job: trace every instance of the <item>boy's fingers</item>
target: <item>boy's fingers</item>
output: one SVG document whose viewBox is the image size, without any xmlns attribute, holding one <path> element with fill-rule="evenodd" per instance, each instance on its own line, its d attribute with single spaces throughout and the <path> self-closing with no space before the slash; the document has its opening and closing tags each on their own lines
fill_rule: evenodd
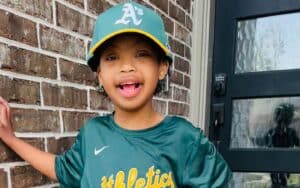
<svg viewBox="0 0 300 188">
<path fill-rule="evenodd" d="M 8 104 L 7 101 L 0 96 L 0 104 L 2 104 L 6 106 L 7 108 Z"/>
<path fill-rule="evenodd" d="M 7 115 L 10 115 L 11 112 L 10 109 L 8 102 L 0 96 L 0 105 L 1 103 L 6 107 Z"/>
<path fill-rule="evenodd" d="M 5 107 L 2 102 L 1 104 L 0 102 L 0 124 L 6 125 L 5 124 L 7 121 L 7 112 Z"/>
<path fill-rule="evenodd" d="M 8 102 L 5 101 L 5 104 L 8 118 L 9 118 L 11 114 L 11 110 L 9 105 Z"/>
<path fill-rule="evenodd" d="M 6 105 L 7 107 L 8 103 L 5 99 L 0 96 L 0 103 L 2 103 Z"/>
</svg>

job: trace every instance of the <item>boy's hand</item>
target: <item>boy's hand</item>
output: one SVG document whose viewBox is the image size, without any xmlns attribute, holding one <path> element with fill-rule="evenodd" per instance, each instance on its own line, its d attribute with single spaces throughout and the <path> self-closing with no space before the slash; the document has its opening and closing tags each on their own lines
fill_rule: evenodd
<svg viewBox="0 0 300 188">
<path fill-rule="evenodd" d="M 7 101 L 0 97 L 0 139 L 1 139 L 14 151 L 26 161 L 28 162 L 35 168 L 52 179 L 57 180 L 56 174 L 55 171 L 55 155 L 42 151 L 34 147 L 27 143 L 22 140 L 15 137 L 12 129 L 12 125 L 10 108 Z"/>
<path fill-rule="evenodd" d="M 0 139 L 2 139 L 4 141 L 9 138 L 13 137 L 14 135 L 12 128 L 11 115 L 11 113 L 10 108 L 7 101 L 1 97 L 0 98 Z"/>
</svg>

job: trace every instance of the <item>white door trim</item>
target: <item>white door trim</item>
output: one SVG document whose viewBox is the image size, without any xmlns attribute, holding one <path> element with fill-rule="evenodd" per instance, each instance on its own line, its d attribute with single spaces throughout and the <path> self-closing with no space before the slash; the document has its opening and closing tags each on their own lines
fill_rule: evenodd
<svg viewBox="0 0 300 188">
<path fill-rule="evenodd" d="M 215 0 L 195 0 L 194 5 L 192 43 L 192 52 L 191 75 L 191 108 L 190 119 L 193 123 L 207 132 L 208 130 L 210 110 L 211 79 L 212 61 L 213 50 L 214 24 L 214 18 Z"/>
</svg>

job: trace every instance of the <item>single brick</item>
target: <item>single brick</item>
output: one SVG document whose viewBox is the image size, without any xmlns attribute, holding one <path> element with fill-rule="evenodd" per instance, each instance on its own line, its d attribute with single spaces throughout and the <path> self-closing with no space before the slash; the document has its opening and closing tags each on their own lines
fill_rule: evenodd
<svg viewBox="0 0 300 188">
<path fill-rule="evenodd" d="M 111 7 L 112 5 L 106 1 L 102 0 L 87 0 L 88 10 L 92 13 L 96 15 L 98 15 L 104 11 L 105 10 Z"/>
<path fill-rule="evenodd" d="M 68 2 L 74 5 L 79 7 L 80 8 L 84 8 L 84 0 L 65 0 Z"/>
<path fill-rule="evenodd" d="M 11 46 L 8 46 L 4 44 L 0 44 L 0 51 L 5 53 L 0 55 L 0 68 L 2 69 L 29 75 L 49 78 L 52 79 L 56 79 L 57 77 L 56 59 L 55 58 L 44 55 L 34 52 L 27 50 L 22 49 Z"/>
<path fill-rule="evenodd" d="M 59 120 L 59 115 L 58 111 L 43 110 L 23 109 L 12 109 L 12 113 L 13 117 L 12 121 L 13 121 L 14 130 L 18 132 L 58 132 L 60 131 Z"/>
<path fill-rule="evenodd" d="M 35 23 L 31 21 L 11 13 L 0 10 L 0 36 L 13 40 L 21 42 L 32 46 L 36 46 L 38 45 L 37 36 L 36 25 Z"/>
<path fill-rule="evenodd" d="M 190 30 L 188 31 L 192 31 L 193 26 L 193 22 L 190 16 L 186 15 L 186 25 L 185 26 Z"/>
<path fill-rule="evenodd" d="M 13 78 L 8 78 L 10 77 L 0 75 L 0 95 L 4 98 L 9 102 L 19 103 L 36 104 L 40 104 L 40 84 L 35 82 L 29 81 Z"/>
<path fill-rule="evenodd" d="M 191 85 L 190 87 L 191 83 L 190 77 L 185 75 L 184 78 L 184 86 L 189 89 L 191 88 Z"/>
<path fill-rule="evenodd" d="M 19 156 L 6 145 L 2 142 L 0 140 L 0 163 L 11 162 L 24 161 Z M 21 139 L 28 143 L 37 148 L 44 151 L 44 140 L 41 138 L 23 138 Z"/>
<path fill-rule="evenodd" d="M 160 9 L 164 11 L 164 12 L 168 14 L 168 2 L 170 1 L 166 0 L 150 0 L 151 4 L 152 3 Z"/>
<path fill-rule="evenodd" d="M 48 138 L 47 144 L 48 142 L 48 152 L 59 155 L 60 154 L 61 154 L 70 148 L 74 142 L 75 138 L 73 137 L 65 137 L 57 139 L 55 138 Z"/>
<path fill-rule="evenodd" d="M 158 112 L 162 114 L 166 114 L 167 112 L 166 113 L 167 109 L 166 111 L 167 106 L 167 102 L 166 101 L 158 100 L 153 100 L 153 105 L 155 110 Z"/>
<path fill-rule="evenodd" d="M 190 47 L 186 46 L 184 46 L 185 50 L 184 49 L 185 53 L 185 57 L 190 60 L 191 60 L 191 51 Z"/>
<path fill-rule="evenodd" d="M 11 169 L 11 173 L 12 187 L 15 188 L 26 188 L 34 186 L 36 186 L 41 185 L 52 182 L 47 177 L 43 175 L 32 167 L 30 166 L 16 166 Z"/>
<path fill-rule="evenodd" d="M 154 7 L 146 2 L 145 0 L 136 0 L 136 2 L 143 5 L 148 8 L 153 9 L 154 9 Z M 124 2 L 124 1 L 123 0 L 123 2 Z"/>
<path fill-rule="evenodd" d="M 5 144 L 1 141 L 0 142 L 0 163 L 10 162 L 17 161 L 21 161 L 20 157 Z M 0 184 L 1 186 L 1 181 Z"/>
<path fill-rule="evenodd" d="M 190 35 L 188 31 L 184 28 L 178 24 L 175 23 L 175 37 L 187 43 L 188 44 L 190 43 L 189 40 L 190 39 L 189 36 Z"/>
<path fill-rule="evenodd" d="M 7 44 L 0 43 L 0 68 L 4 66 L 6 65 L 4 64 L 9 64 L 9 62 L 13 61 L 10 58 L 10 49 Z"/>
<path fill-rule="evenodd" d="M 169 40 L 172 52 L 176 53 L 181 56 L 184 57 L 185 53 L 184 55 L 184 44 L 182 44 L 182 43 L 178 41 L 173 39 L 174 38 L 169 37 Z"/>
<path fill-rule="evenodd" d="M 0 186 L 1 188 L 5 188 L 8 187 L 7 177 L 7 173 L 3 170 L 5 169 L 0 169 Z"/>
<path fill-rule="evenodd" d="M 171 78 L 171 82 L 176 84 L 179 85 L 183 85 L 183 74 L 177 71 L 173 71 L 172 74 Z"/>
<path fill-rule="evenodd" d="M 113 110 L 113 106 L 109 98 L 106 96 L 96 91 L 91 90 L 90 93 L 90 103 L 91 109 L 96 110 L 104 110 L 111 111 Z"/>
<path fill-rule="evenodd" d="M 34 16 L 51 23 L 53 22 L 52 17 L 53 17 L 52 8 L 52 0 L 1 0 L 0 3 L 11 8 L 15 9 L 30 15 Z"/>
<path fill-rule="evenodd" d="M 191 0 L 176 0 L 177 3 L 188 12 L 190 12 L 191 6 Z"/>
<path fill-rule="evenodd" d="M 179 89 L 180 88 L 173 87 L 173 99 L 177 101 L 186 102 L 188 102 L 188 92 L 187 90 Z"/>
<path fill-rule="evenodd" d="M 174 59 L 174 66 L 176 70 L 179 70 L 186 73 L 190 73 L 190 66 L 189 62 L 185 60 L 180 57 L 176 56 Z"/>
<path fill-rule="evenodd" d="M 44 104 L 48 106 L 53 106 L 69 108 L 86 109 L 87 107 L 87 92 L 86 90 L 82 90 L 71 87 L 59 87 L 61 86 L 46 83 L 42 83 L 42 89 L 44 101 Z"/>
<path fill-rule="evenodd" d="M 162 18 L 164 22 L 166 32 L 167 32 L 172 35 L 173 35 L 174 29 L 174 22 L 168 17 L 164 15 L 161 15 Z"/>
<path fill-rule="evenodd" d="M 56 5 L 58 6 L 56 7 L 57 13 L 57 22 L 58 26 L 61 26 L 72 31 L 82 33 L 80 34 L 86 35 L 91 37 L 92 36 L 93 28 L 95 21 L 94 19 L 88 16 L 84 15 L 79 12 L 65 6 L 57 2 Z"/>
<path fill-rule="evenodd" d="M 189 113 L 189 105 L 180 103 L 172 102 L 170 101 L 168 104 L 168 110 L 170 115 L 178 115 L 186 117 L 188 117 Z"/>
<path fill-rule="evenodd" d="M 91 113 L 75 112 L 63 112 L 63 117 L 64 131 L 67 132 L 72 132 L 79 131 L 79 130 L 83 125 L 84 127 L 85 122 L 89 119 L 93 117 L 99 115 L 95 113 Z"/>
<path fill-rule="evenodd" d="M 178 21 L 182 24 L 185 25 L 185 12 L 175 5 L 170 1 L 169 2 L 169 15 L 173 18 Z"/>
<path fill-rule="evenodd" d="M 50 28 L 46 26 L 40 25 L 40 29 L 41 45 L 42 49 L 43 49 L 55 52 L 64 55 L 81 59 L 85 59 L 85 47 L 84 42 L 83 40 L 58 31 L 52 28 Z"/>
<path fill-rule="evenodd" d="M 76 83 L 94 86 L 98 85 L 97 84 L 97 78 L 96 73 L 92 72 L 90 68 L 86 65 L 75 63 L 62 59 L 60 59 L 59 62 L 60 70 L 61 74 L 61 78 L 62 80 Z"/>
</svg>

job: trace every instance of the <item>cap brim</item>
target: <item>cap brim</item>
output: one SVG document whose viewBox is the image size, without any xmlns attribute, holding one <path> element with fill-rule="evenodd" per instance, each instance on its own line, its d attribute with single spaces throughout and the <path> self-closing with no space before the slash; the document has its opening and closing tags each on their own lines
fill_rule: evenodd
<svg viewBox="0 0 300 188">
<path fill-rule="evenodd" d="M 120 34 L 127 33 L 136 33 L 141 34 L 149 38 L 154 42 L 164 51 L 167 56 L 169 56 L 170 53 L 168 48 L 164 45 L 155 37 L 153 35 L 142 30 L 136 29 L 121 29 L 123 30 L 119 30 L 108 35 L 101 40 L 97 42 L 94 46 L 92 46 L 89 52 L 90 55 L 93 55 L 97 48 L 103 44 L 106 41 Z"/>
</svg>

